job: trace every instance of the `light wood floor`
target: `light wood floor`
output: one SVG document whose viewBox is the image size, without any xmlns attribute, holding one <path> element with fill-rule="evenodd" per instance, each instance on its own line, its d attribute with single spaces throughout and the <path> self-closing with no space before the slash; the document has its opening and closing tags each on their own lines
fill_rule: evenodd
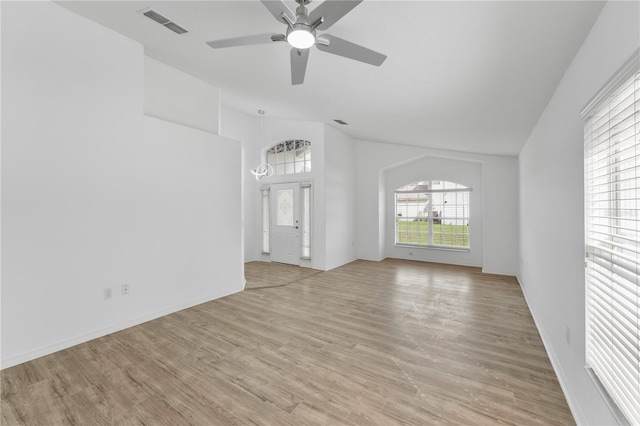
<svg viewBox="0 0 640 426">
<path fill-rule="evenodd" d="M 178 425 L 251 424 L 288 425 L 318 424 L 381 425 L 405 424 L 424 425 L 441 423 L 471 425 L 498 424 L 573 424 L 573 420 L 515 278 L 481 274 L 479 269 L 397 260 L 377 262 L 357 261 L 326 273 L 259 262 L 246 264 L 247 291 L 198 306 L 2 371 L 2 424 L 70 424 L 89 425 L 112 424 Z"/>
</svg>

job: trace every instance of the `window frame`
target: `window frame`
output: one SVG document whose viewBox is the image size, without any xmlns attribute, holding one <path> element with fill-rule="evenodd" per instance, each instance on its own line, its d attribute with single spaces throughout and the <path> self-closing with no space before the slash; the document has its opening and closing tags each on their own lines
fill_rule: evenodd
<svg viewBox="0 0 640 426">
<path fill-rule="evenodd" d="M 262 254 L 270 254 L 270 207 L 270 186 L 262 186 L 261 189 L 261 199 L 262 221 L 261 219 L 262 227 Z"/>
<path fill-rule="evenodd" d="M 308 182 L 300 183 L 300 192 L 301 212 L 300 217 L 301 223 L 300 227 L 301 231 L 301 259 L 308 260 L 312 259 L 312 220 L 313 216 L 312 212 L 313 208 L 312 199 L 312 185 Z"/>
<path fill-rule="evenodd" d="M 312 170 L 312 162 L 311 151 L 312 145 L 310 141 L 301 139 L 291 139 L 276 143 L 268 148 L 264 151 L 265 163 L 272 167 L 274 176 L 279 176 L 292 175 L 304 173 L 310 173 Z"/>
<path fill-rule="evenodd" d="M 640 48 L 631 57 L 587 105 L 581 113 L 584 130 L 585 250 L 585 368 L 620 424 L 640 422 L 640 355 L 635 354 L 635 361 L 629 358 L 627 349 L 630 343 L 632 359 L 634 346 L 640 346 L 640 280 L 637 275 L 640 270 L 639 220 L 640 203 L 638 199 L 640 170 L 640 71 Z M 630 158 L 635 179 L 628 179 L 626 183 L 631 182 L 631 187 L 621 187 L 620 177 L 630 169 L 620 169 Z M 624 195 L 630 194 L 635 198 L 635 208 L 630 208 Z M 625 122 L 627 113 L 630 125 L 620 132 L 617 125 Z M 613 139 L 629 129 L 631 136 Z M 631 92 L 627 97 L 619 98 L 625 88 Z M 619 109 L 628 98 L 631 103 L 629 107 Z M 636 330 L 629 330 L 628 326 L 635 322 Z M 626 234 L 635 232 L 635 241 Z M 631 304 L 631 317 L 626 311 Z M 634 153 L 627 147 L 625 143 L 630 144 Z M 629 228 L 629 221 L 637 223 Z"/>
<path fill-rule="evenodd" d="M 470 252 L 471 248 L 470 223 L 471 219 L 470 210 L 472 188 L 458 183 L 436 179 L 430 179 L 409 183 L 396 189 L 393 194 L 394 212 L 394 246 L 399 247 L 407 247 L 454 251 Z M 450 193 L 463 194 L 467 202 L 458 203 L 456 199 L 455 207 L 456 213 L 460 205 L 465 213 L 463 216 L 451 216 L 441 213 L 446 210 L 445 205 L 448 202 L 443 199 L 440 205 L 442 209 L 439 214 L 433 215 L 428 211 L 426 216 L 419 216 L 418 211 L 418 204 L 416 200 L 416 216 L 404 216 L 399 213 L 399 194 L 441 194 Z M 433 240 L 436 234 L 434 225 L 446 225 L 444 221 L 463 221 L 462 226 L 466 226 L 466 232 L 459 235 L 461 239 L 466 240 L 467 245 L 439 244 Z M 427 243 L 416 243 L 400 241 L 399 234 L 403 233 L 398 229 L 401 216 L 405 222 L 418 222 L 416 229 L 420 227 L 419 222 L 427 222 Z M 458 233 L 453 234 L 440 232 L 440 241 L 446 238 L 458 239 Z M 444 188 L 432 189 L 435 182 L 454 185 L 454 188 Z M 420 240 L 420 235 L 425 234 L 419 230 L 412 233 L 405 233 L 407 240 L 411 234 L 414 239 Z M 412 186 L 417 186 L 425 182 L 430 189 L 403 189 Z M 429 201 L 425 200 L 425 208 L 432 205 Z M 408 210 L 408 203 L 406 209 Z"/>
</svg>

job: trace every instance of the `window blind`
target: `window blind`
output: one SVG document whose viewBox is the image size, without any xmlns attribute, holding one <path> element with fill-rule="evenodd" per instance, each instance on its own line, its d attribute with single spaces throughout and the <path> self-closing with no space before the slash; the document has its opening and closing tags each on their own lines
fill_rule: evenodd
<svg viewBox="0 0 640 426">
<path fill-rule="evenodd" d="M 585 230 L 586 256 L 586 355 L 587 367 L 591 368 L 613 401 L 631 424 L 640 424 L 640 248 L 640 75 L 637 53 L 588 107 L 583 116 L 585 127 Z"/>
<path fill-rule="evenodd" d="M 311 187 L 308 185 L 304 185 L 301 187 L 302 195 L 302 258 L 311 258 L 310 247 L 310 229 L 311 215 L 310 211 L 311 207 Z"/>
<path fill-rule="evenodd" d="M 269 189 L 262 189 L 262 253 L 270 253 L 270 193 Z"/>
</svg>

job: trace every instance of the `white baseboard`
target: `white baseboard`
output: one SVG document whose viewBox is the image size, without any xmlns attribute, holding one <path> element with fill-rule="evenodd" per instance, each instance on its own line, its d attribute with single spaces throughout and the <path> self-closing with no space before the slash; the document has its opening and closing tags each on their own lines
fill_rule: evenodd
<svg viewBox="0 0 640 426">
<path fill-rule="evenodd" d="M 537 319 L 538 318 L 535 310 L 529 302 L 526 292 L 522 284 L 521 276 L 516 275 L 519 284 L 532 317 L 540 335 L 544 346 L 565 397 L 570 410 L 577 425 L 585 425 L 587 422 L 585 417 L 570 386 L 567 378 L 550 343 L 545 330 Z"/>
<path fill-rule="evenodd" d="M 8 368 L 73 346 L 128 328 L 132 327 L 157 318 L 185 309 L 239 292 L 243 291 L 244 285 L 243 287 L 236 290 L 214 294 L 187 302 L 162 309 L 153 313 L 144 315 L 88 333 L 31 351 L 16 355 L 3 358 L 0 363 L 0 369 Z"/>
<path fill-rule="evenodd" d="M 356 257 L 355 261 L 356 260 L 360 260 L 377 262 L 381 261 L 387 258 L 385 257 L 376 258 L 362 257 Z"/>
<path fill-rule="evenodd" d="M 512 272 L 498 271 L 491 270 L 489 269 L 485 269 L 483 266 L 482 271 L 482 273 L 487 274 L 498 275 L 505 276 L 509 276 L 513 277 L 517 276 L 516 274 Z"/>
</svg>

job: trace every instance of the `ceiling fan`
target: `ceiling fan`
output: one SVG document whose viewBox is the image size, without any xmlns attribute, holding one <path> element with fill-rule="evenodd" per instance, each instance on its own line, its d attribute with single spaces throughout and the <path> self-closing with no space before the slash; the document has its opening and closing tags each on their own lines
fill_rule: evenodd
<svg viewBox="0 0 640 426">
<path fill-rule="evenodd" d="M 267 44 L 287 41 L 292 47 L 290 55 L 291 59 L 291 76 L 293 85 L 303 84 L 304 80 L 310 47 L 315 45 L 319 50 L 376 66 L 380 66 L 387 59 L 385 55 L 326 33 L 317 34 L 315 30 L 325 30 L 329 28 L 359 4 L 363 0 L 326 0 L 308 14 L 306 6 L 313 0 L 295 0 L 299 5 L 294 14 L 282 0 L 261 0 L 262 3 L 279 22 L 287 25 L 286 34 L 269 33 L 230 38 L 205 43 L 214 49 L 230 47 L 260 44 Z"/>
</svg>

